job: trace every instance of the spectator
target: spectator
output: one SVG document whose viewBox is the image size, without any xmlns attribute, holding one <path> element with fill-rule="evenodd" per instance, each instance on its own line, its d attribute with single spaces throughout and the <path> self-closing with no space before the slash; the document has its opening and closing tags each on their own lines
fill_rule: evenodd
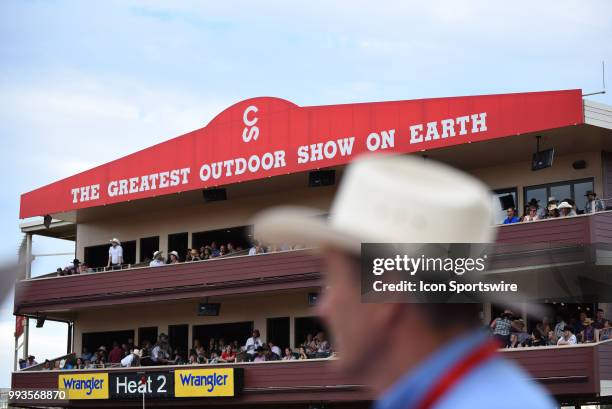
<svg viewBox="0 0 612 409">
<path fill-rule="evenodd" d="M 110 363 L 120 363 L 122 358 L 123 358 L 123 351 L 121 347 L 119 345 L 117 341 L 113 341 L 112 345 L 114 345 L 108 355 L 108 359 Z"/>
<path fill-rule="evenodd" d="M 581 340 L 581 342 L 586 343 L 594 342 L 595 340 L 595 329 L 592 325 L 593 321 L 589 318 L 585 318 L 583 322 L 583 328 L 580 334 Z"/>
<path fill-rule="evenodd" d="M 28 368 L 39 364 L 37 362 L 35 359 L 35 356 L 31 355 L 30 354 L 27 358 L 27 361 L 25 367 Z"/>
<path fill-rule="evenodd" d="M 79 268 L 79 273 L 85 273 L 90 272 L 90 270 L 87 264 L 83 263 L 82 263 Z"/>
<path fill-rule="evenodd" d="M 192 261 L 191 258 L 192 257 L 191 254 L 192 249 L 190 248 L 189 247 L 186 251 L 184 259 L 186 261 Z"/>
<path fill-rule="evenodd" d="M 236 353 L 233 349 L 231 345 L 226 345 L 222 353 L 219 361 L 222 362 L 227 363 L 231 363 L 236 361 Z"/>
<path fill-rule="evenodd" d="M 74 366 L 74 369 L 86 369 L 85 362 L 82 358 L 78 357 Z"/>
<path fill-rule="evenodd" d="M 536 325 L 536 329 L 538 329 L 541 334 L 548 334 L 551 329 L 551 327 L 550 322 L 548 317 L 544 317 L 541 322 L 540 322 Z"/>
<path fill-rule="evenodd" d="M 157 267 L 165 265 L 163 258 L 163 252 L 159 250 L 158 250 L 153 253 L 153 259 L 149 264 L 150 267 Z"/>
<path fill-rule="evenodd" d="M 81 263 L 79 259 L 75 258 L 76 259 L 73 259 L 72 265 L 70 269 L 70 273 L 73 274 L 80 274 L 81 270 L 80 267 Z"/>
<path fill-rule="evenodd" d="M 568 324 L 564 329 L 563 336 L 557 340 L 557 345 L 575 345 L 577 342 L 576 336 L 572 333 L 572 329 Z"/>
<path fill-rule="evenodd" d="M 593 323 L 594 328 L 599 329 L 603 328 L 604 324 L 606 320 L 605 318 L 603 309 L 598 309 L 596 313 L 596 317 L 594 322 Z"/>
<path fill-rule="evenodd" d="M 299 350 L 299 355 L 298 360 L 304 360 L 309 359 L 305 348 L 304 346 L 301 346 Z"/>
<path fill-rule="evenodd" d="M 178 264 L 179 262 L 179 257 L 178 252 L 174 251 L 172 251 L 169 253 L 169 257 L 168 264 Z"/>
<path fill-rule="evenodd" d="M 266 360 L 266 349 L 262 346 L 258 346 L 255 351 L 255 355 L 253 359 L 253 362 L 265 362 Z"/>
<path fill-rule="evenodd" d="M 319 358 L 323 357 L 327 357 L 330 355 L 331 351 L 331 347 L 329 343 L 325 338 L 325 334 L 323 332 L 319 332 L 316 336 L 317 342 L 318 340 L 317 357 Z"/>
<path fill-rule="evenodd" d="M 518 336 L 515 332 L 510 335 L 510 339 L 508 345 L 506 345 L 506 348 L 516 348 L 520 346 L 520 342 L 519 341 Z"/>
<path fill-rule="evenodd" d="M 158 336 L 158 341 L 151 351 L 151 359 L 153 363 L 159 365 L 163 365 L 173 363 L 170 356 L 171 349 L 168 343 L 168 338 L 166 334 L 163 333 Z"/>
<path fill-rule="evenodd" d="M 492 321 L 490 327 L 493 331 L 493 335 L 499 342 L 501 347 L 505 347 L 509 344 L 510 340 L 510 335 L 512 327 L 512 323 L 511 319 L 513 315 L 511 310 L 505 310 L 499 317 Z"/>
<path fill-rule="evenodd" d="M 574 211 L 573 206 L 566 201 L 564 201 L 560 203 L 558 207 L 560 214 L 561 217 L 576 216 L 576 212 Z"/>
<path fill-rule="evenodd" d="M 24 369 L 26 368 L 27 362 L 25 359 L 21 358 L 19 360 L 19 369 Z"/>
<path fill-rule="evenodd" d="M 42 370 L 51 370 L 52 368 L 51 369 L 51 364 L 49 360 L 47 358 L 44 362 Z"/>
<path fill-rule="evenodd" d="M 511 224 L 520 222 L 520 220 L 516 215 L 516 213 L 515 208 L 511 207 L 507 209 L 507 216 L 505 220 L 504 218 L 503 224 Z"/>
<path fill-rule="evenodd" d="M 529 205 L 528 210 L 527 214 L 524 217 L 522 221 L 525 222 L 532 222 L 538 220 L 539 220 L 538 210 L 537 207 Z"/>
<path fill-rule="evenodd" d="M 227 249 L 225 245 L 221 245 L 219 251 L 219 256 L 224 256 L 228 254 L 228 253 Z"/>
<path fill-rule="evenodd" d="M 200 261 L 201 259 L 197 250 L 193 249 L 190 252 L 190 260 L 188 261 Z"/>
<path fill-rule="evenodd" d="M 216 351 L 213 351 L 210 355 L 210 357 L 208 361 L 209 364 L 215 364 L 219 363 L 219 357 Z"/>
<path fill-rule="evenodd" d="M 122 367 L 131 367 L 140 366 L 140 358 L 142 358 L 142 352 L 140 349 L 134 348 L 131 352 L 120 361 Z"/>
<path fill-rule="evenodd" d="M 247 354 L 247 361 L 253 361 L 257 353 L 257 349 L 263 347 L 263 342 L 260 337 L 260 333 L 258 329 L 254 329 L 252 333 L 252 337 L 248 338 L 244 347 Z"/>
<path fill-rule="evenodd" d="M 599 199 L 594 191 L 590 190 L 585 193 L 586 198 L 587 196 L 587 201 L 585 207 L 585 213 L 589 214 L 605 210 L 605 204 L 603 200 Z"/>
<path fill-rule="evenodd" d="M 598 329 L 597 337 L 597 341 L 605 341 L 611 339 L 612 339 L 612 330 L 610 326 L 610 321 L 608 320 L 604 320 L 604 322 L 603 326 L 599 331 Z"/>
<path fill-rule="evenodd" d="M 231 254 L 235 252 L 236 252 L 236 250 L 231 242 L 228 242 L 227 245 L 227 254 Z"/>
<path fill-rule="evenodd" d="M 220 256 L 220 252 L 217 245 L 216 241 L 213 241 L 211 244 L 210 249 L 211 247 L 211 258 L 218 257 Z"/>
<path fill-rule="evenodd" d="M 529 346 L 535 347 L 540 346 L 545 346 L 547 343 L 545 339 L 543 337 L 541 332 L 540 332 L 537 328 L 533 330 L 529 344 Z"/>
<path fill-rule="evenodd" d="M 291 348 L 287 347 L 286 349 L 285 347 L 285 353 L 282 359 L 283 360 L 295 360 L 296 358 Z"/>
<path fill-rule="evenodd" d="M 270 348 L 265 348 L 265 361 L 276 361 L 281 360 L 281 356 L 272 351 Z M 280 348 L 279 351 L 280 353 Z"/>
<path fill-rule="evenodd" d="M 563 333 L 565 328 L 567 325 L 563 316 L 558 316 L 557 319 L 558 321 L 555 327 L 554 332 L 555 337 L 557 340 L 563 337 Z"/>
<path fill-rule="evenodd" d="M 278 359 L 280 359 L 282 355 L 282 352 L 280 348 L 271 341 L 267 343 L 269 344 L 268 345 L 269 349 L 273 354 L 277 355 Z"/>
<path fill-rule="evenodd" d="M 83 347 L 82 352 L 81 358 L 85 361 L 86 360 L 91 360 L 92 354 L 88 351 L 87 347 Z"/>
<path fill-rule="evenodd" d="M 210 247 L 206 246 L 207 247 L 204 247 L 202 252 L 201 255 L 201 259 L 203 260 L 207 260 L 211 258 L 212 256 L 211 250 Z"/>
<path fill-rule="evenodd" d="M 109 255 L 108 259 L 107 268 L 120 269 L 123 262 L 123 250 L 120 244 L 120 242 L 117 238 L 113 238 L 110 242 L 111 242 L 111 246 L 109 249 Z"/>
<path fill-rule="evenodd" d="M 188 364 L 193 365 L 198 364 L 198 356 L 196 354 L 192 353 L 189 355 Z"/>
<path fill-rule="evenodd" d="M 556 218 L 560 217 L 559 209 L 558 208 L 557 204 L 553 203 L 548 205 L 548 213 L 547 218 Z"/>
<path fill-rule="evenodd" d="M 527 332 L 525 323 L 521 317 L 513 322 L 513 327 L 515 328 L 517 337 L 520 344 L 523 345 L 530 339 L 530 335 Z"/>
</svg>

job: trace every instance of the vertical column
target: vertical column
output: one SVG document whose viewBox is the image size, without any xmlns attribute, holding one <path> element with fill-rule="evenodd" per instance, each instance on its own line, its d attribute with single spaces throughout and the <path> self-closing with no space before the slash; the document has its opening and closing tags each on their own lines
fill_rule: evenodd
<svg viewBox="0 0 612 409">
<path fill-rule="evenodd" d="M 31 276 L 32 250 L 32 233 L 26 233 L 26 251 L 25 274 L 25 278 L 30 280 Z M 26 317 L 24 324 L 24 335 L 23 354 L 23 358 L 27 359 L 29 352 L 29 323 L 30 319 Z"/>
</svg>

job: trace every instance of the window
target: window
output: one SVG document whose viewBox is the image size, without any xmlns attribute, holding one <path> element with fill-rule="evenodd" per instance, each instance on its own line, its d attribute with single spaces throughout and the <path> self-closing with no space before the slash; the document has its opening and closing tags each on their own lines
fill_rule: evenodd
<svg viewBox="0 0 612 409">
<path fill-rule="evenodd" d="M 213 241 L 217 243 L 217 246 L 224 245 L 231 242 L 236 250 L 239 247 L 243 249 L 247 249 L 250 247 L 249 238 L 251 231 L 251 226 L 237 226 L 239 227 L 234 227 L 216 230 L 200 232 L 196 232 L 192 234 L 192 247 L 199 250 L 203 246 L 210 245 Z"/>
<path fill-rule="evenodd" d="M 180 233 L 172 234 L 168 235 L 168 243 L 167 256 L 172 251 L 176 251 L 179 255 L 179 261 L 185 261 L 185 258 L 188 246 L 188 232 Z"/>
<path fill-rule="evenodd" d="M 559 201 L 566 199 L 570 199 L 574 201 L 577 209 L 577 213 L 583 213 L 586 202 L 585 194 L 587 190 L 593 190 L 593 178 L 587 179 L 559 182 L 543 185 L 524 187 L 524 197 L 526 204 L 533 198 L 538 200 L 541 208 L 546 207 L 549 197 L 554 197 Z"/>
<path fill-rule="evenodd" d="M 105 267 L 108 262 L 110 242 L 109 244 L 105 244 L 96 246 L 84 247 L 84 261 L 87 266 L 93 268 Z M 136 240 L 123 242 L 121 244 L 123 251 L 123 256 L 124 264 L 135 264 L 136 252 Z"/>
<path fill-rule="evenodd" d="M 494 224 L 502 224 L 505 218 L 507 217 L 506 212 L 507 208 L 512 207 L 517 207 L 517 188 L 508 188 L 506 189 L 500 189 L 492 191 L 492 197 L 493 219 Z"/>
<path fill-rule="evenodd" d="M 159 236 L 154 237 L 140 238 L 140 262 L 144 262 L 149 261 L 153 258 L 153 253 L 159 250 Z"/>
</svg>

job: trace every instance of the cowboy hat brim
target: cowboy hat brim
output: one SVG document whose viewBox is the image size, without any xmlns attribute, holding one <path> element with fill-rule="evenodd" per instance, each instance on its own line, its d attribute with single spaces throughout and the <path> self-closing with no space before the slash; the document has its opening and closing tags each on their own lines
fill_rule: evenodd
<svg viewBox="0 0 612 409">
<path fill-rule="evenodd" d="M 351 253 L 360 254 L 362 239 L 349 232 L 342 231 L 331 226 L 328 222 L 317 216 L 321 211 L 313 208 L 294 206 L 274 207 L 257 214 L 253 220 L 254 230 L 256 239 L 267 243 L 282 244 L 300 244 L 307 247 L 332 246 Z"/>
</svg>

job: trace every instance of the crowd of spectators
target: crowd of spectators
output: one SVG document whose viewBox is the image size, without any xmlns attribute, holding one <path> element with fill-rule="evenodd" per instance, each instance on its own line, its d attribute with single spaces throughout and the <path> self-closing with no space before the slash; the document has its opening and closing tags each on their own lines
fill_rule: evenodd
<svg viewBox="0 0 612 409">
<path fill-rule="evenodd" d="M 519 216 L 515 208 L 511 207 L 506 209 L 507 217 L 504 219 L 503 224 L 511 224 L 523 222 L 530 222 L 540 220 L 575 216 L 579 214 L 589 214 L 605 210 L 606 208 L 604 201 L 598 198 L 595 192 L 591 191 L 587 191 L 585 195 L 587 200 L 583 211 L 577 209 L 575 202 L 569 198 L 563 199 L 561 202 L 554 197 L 548 197 L 548 202 L 546 207 L 540 208 L 539 200 L 532 198 L 526 206 L 523 215 Z"/>
<path fill-rule="evenodd" d="M 561 314 L 557 317 L 556 322 L 551 322 L 546 316 L 540 321 L 528 332 L 527 326 L 522 318 L 515 317 L 511 310 L 506 310 L 498 317 L 493 320 L 489 327 L 492 336 L 496 338 L 503 348 L 512 348 L 546 346 L 558 346 L 597 342 L 612 339 L 612 329 L 610 325 L 610 320 L 606 319 L 602 309 L 598 309 L 594 319 L 588 317 L 586 313 L 582 312 L 577 316 L 567 317 Z"/>
<path fill-rule="evenodd" d="M 134 346 L 132 338 L 126 343 L 120 344 L 114 341 L 111 348 L 102 345 L 95 351 L 91 352 L 84 348 L 80 357 L 73 355 L 52 361 L 45 360 L 40 370 L 86 369 L 112 367 L 125 367 L 171 365 L 189 365 L 243 362 L 259 362 L 289 360 L 299 360 L 321 358 L 328 358 L 333 355 L 332 348 L 324 333 L 320 332 L 315 335 L 309 334 L 296 351 L 288 346 L 282 348 L 271 341 L 265 342 L 260 338 L 260 333 L 256 328 L 243 345 L 236 340 L 227 344 L 223 338 L 216 339 L 212 337 L 206 345 L 195 339 L 192 348 L 188 351 L 183 351 L 170 345 L 168 336 L 162 333 L 155 344 L 145 340 L 140 347 Z M 27 360 L 20 361 L 20 368 L 23 369 L 38 365 L 34 357 L 30 356 Z"/>
</svg>

